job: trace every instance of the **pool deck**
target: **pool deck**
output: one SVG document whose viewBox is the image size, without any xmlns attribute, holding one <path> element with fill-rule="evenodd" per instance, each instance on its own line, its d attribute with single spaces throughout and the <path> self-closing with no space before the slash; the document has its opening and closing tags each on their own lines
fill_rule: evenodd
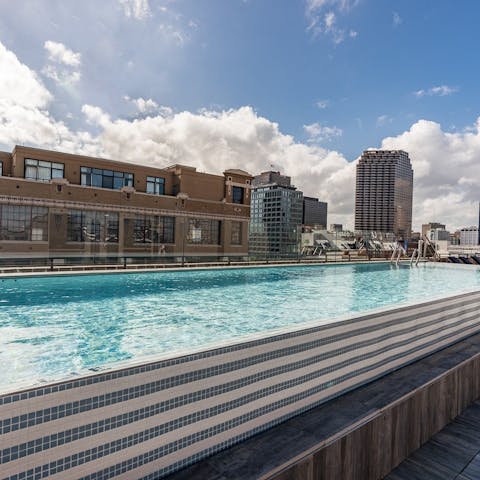
<svg viewBox="0 0 480 480">
<path fill-rule="evenodd" d="M 478 480 L 480 476 L 480 401 L 476 401 L 455 419 L 439 432 L 428 442 L 403 461 L 385 480 Z"/>
<path fill-rule="evenodd" d="M 480 401 L 476 401 L 453 421 L 438 433 L 428 442 L 412 454 L 384 479 L 386 480 L 480 480 Z"/>
<path fill-rule="evenodd" d="M 328 463 L 322 449 L 334 439 L 342 439 L 342 450 L 337 450 L 337 462 L 343 463 L 345 476 L 338 477 L 338 465 L 330 464 L 331 470 L 324 478 L 353 478 L 357 479 L 382 478 L 372 474 L 372 465 L 365 461 L 365 449 L 358 451 L 358 457 L 352 457 L 345 442 L 345 435 L 363 426 L 373 417 L 385 416 L 390 405 L 398 403 L 418 393 L 426 399 L 425 387 L 434 385 L 436 381 L 458 367 L 466 364 L 480 355 L 480 334 L 477 334 L 320 406 L 253 437 L 239 444 L 167 477 L 168 480 L 310 480 L 323 477 L 318 470 L 318 462 Z M 454 421 L 413 454 L 386 478 L 390 480 L 421 480 L 446 479 L 471 480 L 480 478 L 480 402 L 477 401 Z M 374 451 L 379 464 L 385 464 L 386 457 L 397 455 L 399 450 L 406 450 L 406 445 L 415 443 L 413 437 L 419 438 L 419 433 L 436 427 L 440 415 L 433 413 L 425 418 L 421 417 L 415 427 L 411 438 L 404 437 L 399 445 L 392 445 L 383 436 L 387 433 L 392 433 L 392 437 L 402 438 L 401 421 L 397 422 L 398 432 L 377 431 L 378 438 L 371 430 L 367 448 L 374 449 L 374 444 L 385 446 L 385 451 Z M 455 400 L 451 402 L 437 393 L 430 395 L 430 401 L 440 405 L 442 413 L 448 412 L 451 405 L 465 402 L 469 392 L 461 392 L 463 402 Z M 362 443 L 358 435 L 353 444 Z M 457 377 L 457 384 L 463 384 Z"/>
</svg>

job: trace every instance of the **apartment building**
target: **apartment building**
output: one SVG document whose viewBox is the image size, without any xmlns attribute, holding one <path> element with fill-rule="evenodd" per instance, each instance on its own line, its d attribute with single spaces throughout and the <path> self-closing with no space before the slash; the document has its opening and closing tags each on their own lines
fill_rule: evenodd
<svg viewBox="0 0 480 480">
<path fill-rule="evenodd" d="M 478 245 L 479 243 L 479 228 L 476 226 L 470 226 L 472 227 L 467 227 L 460 229 L 460 245 Z"/>
<path fill-rule="evenodd" d="M 252 177 L 246 172 L 236 169 L 226 170 L 222 176 L 198 172 L 193 166 L 173 165 L 166 169 L 21 146 L 16 146 L 12 153 L 0 152 L 0 255 L 31 254 L 131 254 L 199 255 L 248 254 L 248 228 L 250 213 L 250 185 Z"/>
<path fill-rule="evenodd" d="M 355 213 L 355 230 L 362 231 L 372 231 L 393 233 L 400 239 L 410 238 L 412 221 L 413 171 L 408 154 L 400 150 L 366 150 L 362 155 L 357 165 L 356 180 Z"/>
</svg>

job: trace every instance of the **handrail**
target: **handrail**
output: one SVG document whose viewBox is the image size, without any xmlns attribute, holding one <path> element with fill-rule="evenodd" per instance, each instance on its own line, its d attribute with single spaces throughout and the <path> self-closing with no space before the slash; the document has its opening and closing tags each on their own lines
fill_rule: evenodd
<svg viewBox="0 0 480 480">
<path fill-rule="evenodd" d="M 415 259 L 415 255 L 417 255 L 417 259 L 419 255 L 418 254 L 418 249 L 414 249 L 414 252 L 413 250 L 412 255 L 410 259 L 410 266 L 412 266 Z"/>
</svg>

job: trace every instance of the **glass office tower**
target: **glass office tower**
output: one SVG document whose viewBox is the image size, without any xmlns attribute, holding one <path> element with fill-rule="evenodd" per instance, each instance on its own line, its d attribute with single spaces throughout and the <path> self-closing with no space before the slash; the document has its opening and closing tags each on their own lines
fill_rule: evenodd
<svg viewBox="0 0 480 480">
<path fill-rule="evenodd" d="M 292 186 L 290 177 L 282 175 L 278 172 L 268 171 L 259 175 L 252 180 L 251 211 L 249 243 L 249 252 L 253 255 L 272 255 L 284 256 L 293 255 L 298 253 L 303 211 L 303 193 Z"/>
</svg>

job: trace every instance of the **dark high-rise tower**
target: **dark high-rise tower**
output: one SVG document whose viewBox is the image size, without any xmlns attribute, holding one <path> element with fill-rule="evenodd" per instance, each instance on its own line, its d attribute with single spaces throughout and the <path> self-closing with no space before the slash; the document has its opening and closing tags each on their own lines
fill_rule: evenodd
<svg viewBox="0 0 480 480">
<path fill-rule="evenodd" d="M 318 198 L 309 197 L 303 196 L 303 219 L 302 221 L 304 225 L 315 226 L 321 226 L 326 229 L 327 225 L 327 215 L 328 203 L 319 201 Z"/>
<path fill-rule="evenodd" d="M 478 230 L 478 243 L 480 246 L 480 201 L 479 203 L 479 215 Z"/>
<path fill-rule="evenodd" d="M 357 166 L 355 208 L 355 230 L 366 231 L 392 232 L 401 238 L 409 238 L 411 233 L 412 217 L 413 172 L 408 153 L 400 150 L 368 150 L 363 152 L 362 156 Z"/>
</svg>

